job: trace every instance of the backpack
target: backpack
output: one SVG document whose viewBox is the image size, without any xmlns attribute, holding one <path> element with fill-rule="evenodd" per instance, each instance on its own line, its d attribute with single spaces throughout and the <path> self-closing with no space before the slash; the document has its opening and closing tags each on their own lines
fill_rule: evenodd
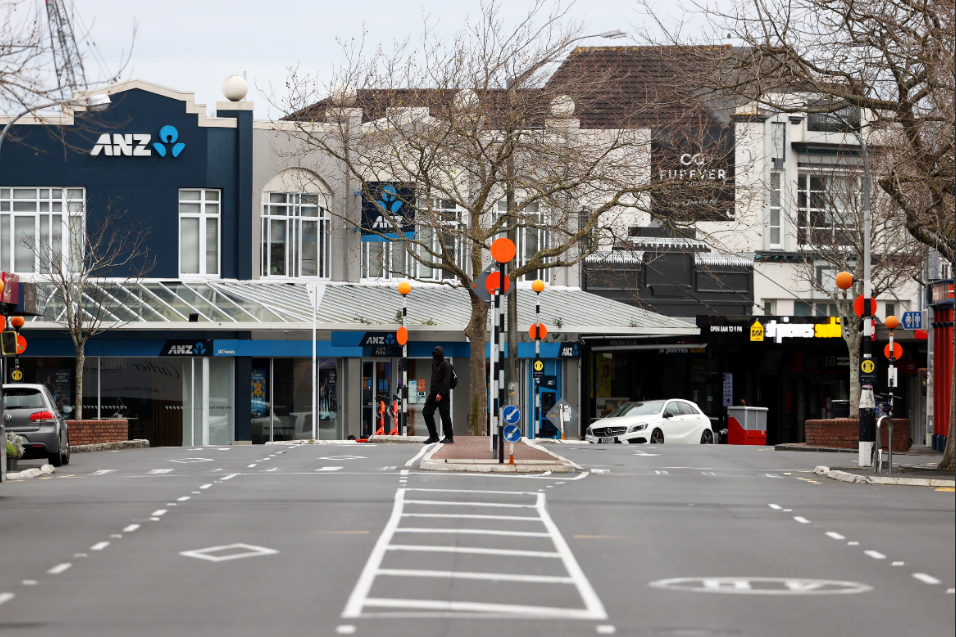
<svg viewBox="0 0 956 637">
<path fill-rule="evenodd" d="M 458 378 L 453 366 L 450 362 L 449 365 L 451 368 L 451 372 L 449 385 L 450 389 L 455 389 L 458 384 Z"/>
</svg>

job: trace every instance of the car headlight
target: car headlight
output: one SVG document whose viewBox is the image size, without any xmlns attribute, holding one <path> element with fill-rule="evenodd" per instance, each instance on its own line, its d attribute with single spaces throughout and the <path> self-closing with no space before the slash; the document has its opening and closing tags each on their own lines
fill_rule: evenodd
<svg viewBox="0 0 956 637">
<path fill-rule="evenodd" d="M 642 424 L 639 424 L 630 426 L 627 433 L 631 433 L 644 430 L 648 427 L 646 423 Z"/>
</svg>

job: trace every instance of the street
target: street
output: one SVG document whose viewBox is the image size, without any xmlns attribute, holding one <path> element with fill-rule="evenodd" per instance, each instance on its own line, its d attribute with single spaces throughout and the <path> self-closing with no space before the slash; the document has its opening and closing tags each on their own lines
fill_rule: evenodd
<svg viewBox="0 0 956 637">
<path fill-rule="evenodd" d="M 851 454 L 780 452 L 771 448 L 718 445 L 565 445 L 548 447 L 585 468 L 581 473 L 526 476 L 428 473 L 417 470 L 418 444 L 322 444 L 149 449 L 77 454 L 52 477 L 0 484 L 0 630 L 6 634 L 75 636 L 344 634 L 404 636 L 540 635 L 757 636 L 954 634 L 954 492 L 929 488 L 844 484 L 811 473 L 815 466 L 853 458 Z"/>
</svg>

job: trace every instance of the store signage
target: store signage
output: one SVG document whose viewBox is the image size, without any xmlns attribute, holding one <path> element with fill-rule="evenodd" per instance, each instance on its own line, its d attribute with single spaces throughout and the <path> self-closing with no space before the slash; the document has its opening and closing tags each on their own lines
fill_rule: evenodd
<svg viewBox="0 0 956 637">
<path fill-rule="evenodd" d="M 369 346 L 387 346 L 389 347 L 398 345 L 395 334 L 391 332 L 366 332 L 363 336 L 360 342 L 360 346 L 366 347 Z"/>
<path fill-rule="evenodd" d="M 201 357 L 212 356 L 213 349 L 211 340 L 194 340 L 179 339 L 175 340 L 167 340 L 164 345 L 159 356 L 168 357 Z"/>
<path fill-rule="evenodd" d="M 758 319 L 748 318 L 699 316 L 697 322 L 702 332 L 717 335 L 743 334 L 752 342 L 762 342 L 766 339 L 770 339 L 779 344 L 785 338 L 842 338 L 842 327 L 839 317 L 764 317 L 763 323 Z"/>
<path fill-rule="evenodd" d="M 701 356 L 706 355 L 706 348 L 705 344 L 699 344 L 696 346 L 676 346 L 672 345 L 662 346 L 658 348 L 657 353 L 659 355 L 676 357 L 687 356 Z"/>
<path fill-rule="evenodd" d="M 566 342 L 560 344 L 559 358 L 580 358 L 580 351 L 581 347 L 579 342 Z"/>
<path fill-rule="evenodd" d="M 121 133 L 101 134 L 89 155 L 96 157 L 100 155 L 117 157 L 122 156 L 149 157 L 154 149 L 163 158 L 169 153 L 173 158 L 178 157 L 185 148 L 185 144 L 178 141 L 178 131 L 174 126 L 166 125 L 161 128 L 159 132 L 160 141 L 151 143 L 152 135 L 148 133 L 139 133 L 127 134 Z"/>
<path fill-rule="evenodd" d="M 651 148 L 652 174 L 660 188 L 654 191 L 651 204 L 656 214 L 686 221 L 728 221 L 734 218 L 735 197 L 734 192 L 734 172 L 735 158 L 733 133 L 729 129 L 714 128 L 708 129 L 654 130 Z"/>
<path fill-rule="evenodd" d="M 382 358 L 382 357 L 389 358 L 396 358 L 402 356 L 402 347 L 382 346 L 375 346 L 368 349 L 368 356 Z"/>
<path fill-rule="evenodd" d="M 755 321 L 750 328 L 750 341 L 755 342 L 762 342 L 764 338 L 765 331 L 763 325 L 759 321 Z"/>
<path fill-rule="evenodd" d="M 361 228 L 362 242 L 382 242 L 399 238 L 399 232 L 410 237 L 414 236 L 415 209 L 411 202 L 415 200 L 415 189 L 413 185 L 396 182 L 366 182 L 363 192 Z"/>
<path fill-rule="evenodd" d="M 541 388 L 555 390 L 557 389 L 557 375 L 544 375 L 540 377 L 539 382 Z"/>
</svg>

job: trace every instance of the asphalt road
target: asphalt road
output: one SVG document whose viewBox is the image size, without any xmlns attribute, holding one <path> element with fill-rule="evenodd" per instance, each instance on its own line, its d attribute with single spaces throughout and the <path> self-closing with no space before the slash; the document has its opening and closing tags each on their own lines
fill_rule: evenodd
<svg viewBox="0 0 956 637">
<path fill-rule="evenodd" d="M 559 452 L 586 468 L 586 473 L 529 477 L 421 473 L 415 467 L 416 444 L 160 448 L 77 455 L 52 478 L 0 484 L 0 634 L 89 636 L 345 634 L 403 636 L 566 635 L 610 634 L 660 636 L 953 635 L 956 570 L 953 492 L 925 488 L 844 484 L 813 475 L 814 465 L 845 463 L 848 457 L 729 446 L 562 446 Z"/>
</svg>

